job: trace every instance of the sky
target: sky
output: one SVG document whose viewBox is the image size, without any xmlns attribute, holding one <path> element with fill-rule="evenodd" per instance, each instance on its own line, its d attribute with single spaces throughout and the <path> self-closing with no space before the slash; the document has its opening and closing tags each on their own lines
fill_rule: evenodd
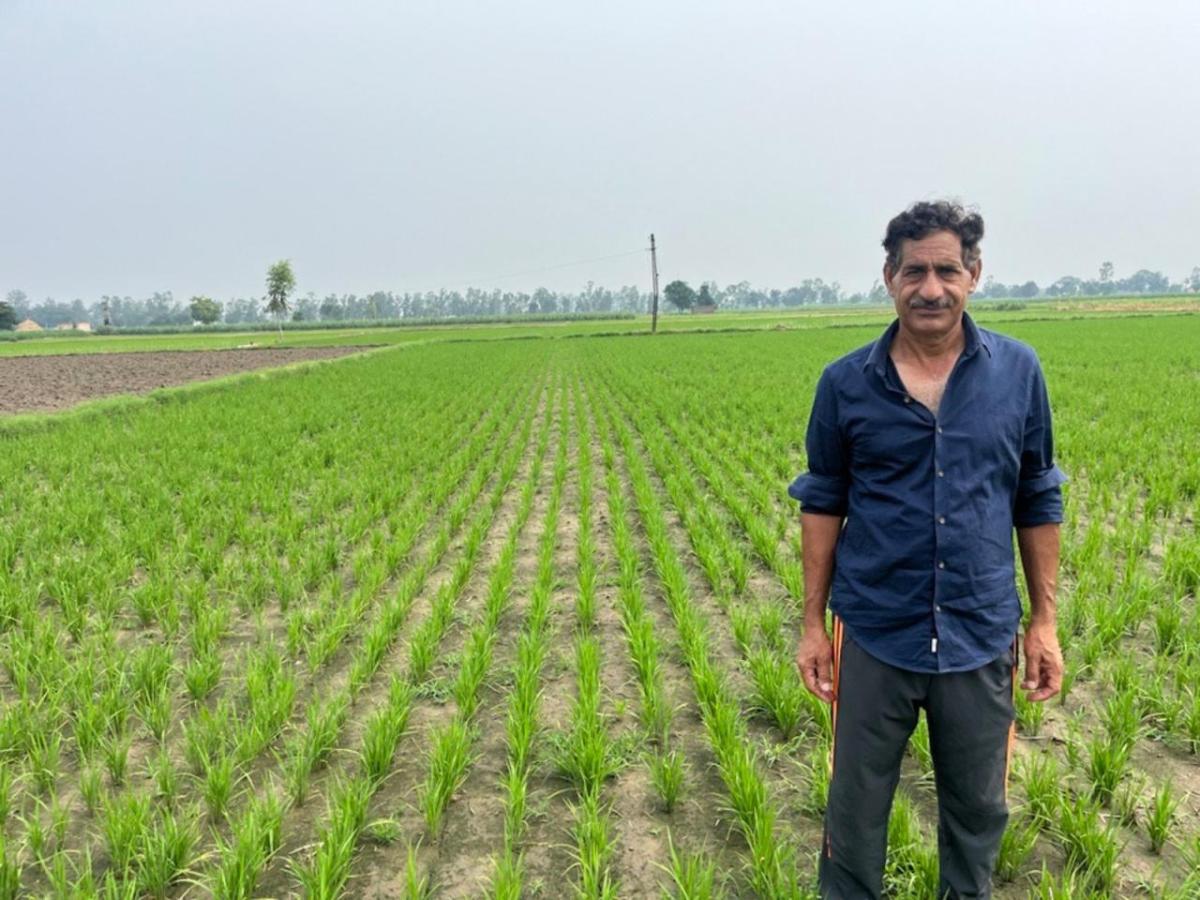
<svg viewBox="0 0 1200 900">
<path fill-rule="evenodd" d="M 641 2 L 350 0 L 336 3 L 299 0 L 0 0 L 0 293 L 19 287 L 34 300 L 173 292 L 177 298 L 261 295 L 268 264 L 290 258 L 301 295 L 478 287 L 518 290 L 649 283 L 648 234 L 657 234 L 661 278 L 784 287 L 813 276 L 865 291 L 879 275 L 887 219 L 915 200 L 949 196 L 977 206 L 985 218 L 984 271 L 1002 281 L 1095 275 L 1101 261 L 1112 260 L 1118 277 L 1144 266 L 1182 280 L 1200 261 L 1200 5 L 1191 0 L 907 2 Z"/>
</svg>

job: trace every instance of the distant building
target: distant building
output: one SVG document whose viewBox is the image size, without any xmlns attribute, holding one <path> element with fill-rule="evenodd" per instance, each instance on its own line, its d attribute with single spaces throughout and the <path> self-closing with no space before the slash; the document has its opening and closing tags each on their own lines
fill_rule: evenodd
<svg viewBox="0 0 1200 900">
<path fill-rule="evenodd" d="M 712 304 L 708 304 L 706 305 L 696 305 L 691 307 L 691 312 L 694 314 L 710 314 L 715 313 L 717 306 Z"/>
<path fill-rule="evenodd" d="M 85 321 L 76 323 L 72 322 L 61 323 L 55 327 L 55 330 L 64 331 L 69 331 L 73 330 L 80 331 L 91 332 L 92 328 L 90 322 Z"/>
<path fill-rule="evenodd" d="M 15 331 L 20 332 L 31 332 L 43 330 L 41 326 L 34 320 L 28 318 L 15 325 Z"/>
</svg>

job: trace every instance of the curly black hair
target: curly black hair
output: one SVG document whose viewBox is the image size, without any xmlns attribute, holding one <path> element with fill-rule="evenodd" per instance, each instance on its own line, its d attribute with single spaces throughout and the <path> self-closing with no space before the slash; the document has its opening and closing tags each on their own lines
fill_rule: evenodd
<svg viewBox="0 0 1200 900">
<path fill-rule="evenodd" d="M 893 267 L 899 264 L 900 246 L 904 240 L 919 240 L 939 231 L 949 231 L 961 238 L 963 265 L 971 267 L 980 257 L 979 243 L 984 234 L 984 223 L 981 215 L 976 211 L 970 211 L 959 203 L 946 200 L 932 202 L 918 201 L 889 221 L 882 244 L 886 251 L 888 264 Z"/>
</svg>

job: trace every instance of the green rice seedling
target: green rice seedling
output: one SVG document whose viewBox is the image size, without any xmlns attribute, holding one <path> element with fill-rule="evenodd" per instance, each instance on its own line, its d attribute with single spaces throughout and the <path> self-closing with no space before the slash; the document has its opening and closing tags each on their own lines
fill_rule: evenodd
<svg viewBox="0 0 1200 900">
<path fill-rule="evenodd" d="M 199 840 L 199 831 L 193 818 L 177 819 L 170 811 L 163 814 L 145 836 L 140 849 L 135 880 L 141 893 L 157 898 L 166 898 L 171 887 L 185 876 L 195 858 L 195 853 Z"/>
<path fill-rule="evenodd" d="M 685 779 L 685 762 L 683 754 L 679 749 L 660 752 L 649 757 L 649 766 L 652 783 L 667 813 L 672 812 L 683 790 Z"/>
<path fill-rule="evenodd" d="M 574 810 L 575 861 L 580 874 L 577 895 L 588 900 L 609 900 L 617 897 L 617 886 L 608 867 L 615 847 L 610 828 L 611 823 L 608 811 L 601 805 L 598 788 L 592 788 L 584 792 L 579 805 Z"/>
<path fill-rule="evenodd" d="M 341 693 L 332 698 L 315 697 L 306 709 L 306 716 L 308 728 L 303 753 L 311 771 L 324 763 L 336 745 L 349 708 L 349 698 Z"/>
<path fill-rule="evenodd" d="M 140 696 L 137 705 L 137 711 L 143 722 L 156 740 L 162 742 L 171 723 L 173 716 L 173 702 L 172 693 L 169 687 L 164 685 L 148 696 Z"/>
<path fill-rule="evenodd" d="M 789 653 L 793 649 L 789 645 L 789 639 L 786 633 L 787 627 L 787 611 L 781 603 L 767 601 L 760 604 L 758 610 L 758 625 L 760 633 L 767 646 L 778 653 L 783 654 Z"/>
<path fill-rule="evenodd" d="M 494 900 L 519 900 L 523 896 L 524 882 L 523 860 L 522 856 L 504 852 L 496 858 L 489 888 L 489 896 Z"/>
<path fill-rule="evenodd" d="M 1104 823 L 1099 806 L 1091 801 L 1064 802 L 1060 808 L 1056 834 L 1065 851 L 1067 868 L 1079 876 L 1088 887 L 1106 894 L 1111 892 L 1116 881 L 1117 865 L 1121 849 L 1114 825 Z"/>
<path fill-rule="evenodd" d="M 909 748 L 917 762 L 922 775 L 926 777 L 931 777 L 933 772 L 933 765 L 927 717 L 922 714 L 910 737 Z"/>
<path fill-rule="evenodd" d="M 1200 752 L 1200 688 L 1190 687 L 1186 693 L 1186 697 L 1184 701 L 1182 714 L 1184 733 L 1188 741 L 1192 755 Z"/>
<path fill-rule="evenodd" d="M 1138 821 L 1145 779 L 1140 773 L 1135 773 L 1123 780 L 1113 792 L 1109 807 L 1115 821 L 1125 827 L 1136 828 Z"/>
<path fill-rule="evenodd" d="M 1004 882 L 1013 882 L 1022 875 L 1040 833 L 1039 823 L 1030 817 L 1018 815 L 1011 818 L 1001 839 L 995 867 L 995 876 Z"/>
<path fill-rule="evenodd" d="M 418 844 L 409 843 L 406 849 L 405 868 L 403 887 L 405 900 L 428 900 L 432 895 L 432 889 L 428 877 L 420 874 L 417 858 Z"/>
<path fill-rule="evenodd" d="M 231 839 L 227 841 L 218 833 L 216 852 L 218 862 L 215 870 L 205 884 L 217 900 L 248 900 L 255 895 L 255 888 L 263 867 L 279 847 L 283 812 L 283 807 L 273 791 L 252 798 L 242 815 L 231 824 Z"/>
<path fill-rule="evenodd" d="M 80 895 L 73 891 L 72 874 L 68 867 L 68 856 L 66 850 L 58 850 L 51 857 L 41 864 L 41 868 L 46 880 L 49 895 L 57 897 L 74 897 Z"/>
<path fill-rule="evenodd" d="M 179 796 L 182 788 L 178 770 L 170 756 L 164 748 L 160 748 L 151 761 L 149 767 L 149 775 L 154 781 L 158 797 L 165 801 L 168 807 L 173 807 Z"/>
<path fill-rule="evenodd" d="M 752 646 L 755 622 L 754 614 L 752 610 L 745 606 L 733 606 L 730 610 L 730 616 L 731 632 L 740 652 L 744 655 L 748 654 Z"/>
<path fill-rule="evenodd" d="M 1064 705 L 1074 686 L 1086 669 L 1084 662 L 1080 657 L 1073 655 L 1068 655 L 1064 662 L 1064 667 L 1061 687 L 1057 699 L 1059 706 Z"/>
<path fill-rule="evenodd" d="M 58 777 L 61 757 L 62 737 L 58 731 L 48 732 L 39 730 L 30 731 L 26 738 L 26 748 L 30 769 L 35 786 L 43 794 L 50 794 Z"/>
<path fill-rule="evenodd" d="M 1104 804 L 1110 803 L 1113 797 L 1113 793 L 1126 775 L 1128 770 L 1132 744 L 1106 736 L 1097 736 L 1088 743 L 1088 775 L 1091 785 L 1091 793 L 1093 798 Z"/>
<path fill-rule="evenodd" d="M 506 855 L 514 853 L 524 834 L 528 789 L 527 774 L 511 757 L 502 782 L 505 792 L 504 844 Z"/>
<path fill-rule="evenodd" d="M 1045 705 L 1040 702 L 1031 702 L 1024 691 L 1018 689 L 1014 695 L 1014 700 L 1016 720 L 1020 731 L 1027 736 L 1037 737 L 1040 733 L 1045 713 Z"/>
<path fill-rule="evenodd" d="M 1173 823 L 1175 819 L 1179 801 L 1170 782 L 1163 781 L 1155 793 L 1147 815 L 1147 828 L 1152 853 L 1159 853 L 1168 841 Z"/>
<path fill-rule="evenodd" d="M 153 822 L 149 797 L 131 792 L 110 799 L 106 802 L 101 826 L 104 836 L 109 857 L 114 870 L 125 878 L 132 874 L 132 867 L 142 849 L 146 837 L 153 828 Z"/>
<path fill-rule="evenodd" d="M 1061 789 L 1063 774 L 1056 757 L 1047 753 L 1032 753 L 1019 760 L 1016 772 L 1024 789 L 1031 819 L 1043 830 L 1057 821 L 1062 798 Z"/>
<path fill-rule="evenodd" d="M 103 792 L 101 772 L 93 766 L 89 766 L 81 771 L 79 778 L 79 788 L 87 810 L 93 815 L 100 809 Z"/>
<path fill-rule="evenodd" d="M 471 735 L 466 724 L 456 718 L 432 736 L 427 774 L 418 803 L 431 834 L 435 835 L 439 832 L 446 808 L 463 779 L 470 762 Z"/>
<path fill-rule="evenodd" d="M 225 818 L 232 798 L 236 780 L 235 762 L 231 756 L 223 755 L 208 761 L 204 773 L 203 798 L 210 820 L 218 823 Z"/>
<path fill-rule="evenodd" d="M 916 810 L 905 791 L 897 791 L 888 823 L 888 848 L 884 879 L 889 896 L 917 899 L 936 896 L 938 891 L 938 871 L 936 851 L 923 836 Z"/>
<path fill-rule="evenodd" d="M 663 867 L 671 878 L 671 888 L 663 894 L 678 900 L 719 900 L 725 895 L 718 885 L 716 875 L 716 860 L 711 856 L 703 853 L 681 852 L 677 849 L 671 835 L 668 830 L 669 866 Z"/>
<path fill-rule="evenodd" d="M 376 845 L 387 846 L 394 844 L 403 835 L 403 828 L 397 820 L 389 818 L 383 818 L 368 823 L 363 829 L 362 835 L 364 839 Z"/>
<path fill-rule="evenodd" d="M 123 784 L 127 775 L 128 767 L 128 755 L 130 750 L 132 737 L 127 734 L 112 736 L 104 742 L 103 749 L 104 760 L 112 785 L 118 786 Z"/>
<path fill-rule="evenodd" d="M 338 784 L 332 791 L 327 819 L 322 827 L 314 854 L 308 862 L 291 861 L 293 872 L 307 897 L 331 899 L 340 896 L 349 875 L 350 864 L 359 835 L 366 821 L 366 813 L 371 794 L 369 781 L 360 778 Z"/>
<path fill-rule="evenodd" d="M 205 653 L 193 657 L 185 665 L 183 669 L 183 679 L 189 695 L 198 702 L 207 698 L 217 686 L 220 680 L 222 669 L 222 664 L 219 656 L 214 649 Z"/>
<path fill-rule="evenodd" d="M 4 833 L 0 830 L 0 900 L 15 900 L 22 895 L 22 869 L 19 861 L 15 854 L 10 853 Z"/>
<path fill-rule="evenodd" d="M 800 800 L 801 810 L 814 819 L 823 819 L 827 807 L 829 786 L 831 779 L 831 748 L 828 737 L 822 735 L 809 751 L 804 762 L 805 780 Z"/>
<path fill-rule="evenodd" d="M 1175 654 L 1179 646 L 1183 628 L 1183 612 L 1181 607 L 1178 603 L 1168 601 L 1160 605 L 1155 609 L 1154 618 L 1154 652 L 1160 656 L 1170 656 Z"/>
<path fill-rule="evenodd" d="M 480 698 L 480 689 L 491 663 L 495 631 L 481 629 L 472 633 L 459 668 L 453 691 L 460 716 L 468 720 L 475 714 Z"/>
<path fill-rule="evenodd" d="M 1053 875 L 1044 863 L 1038 881 L 1029 895 L 1030 900 L 1103 900 L 1108 896 L 1095 892 L 1088 887 L 1084 878 L 1070 870 L 1062 872 L 1060 878 Z"/>
<path fill-rule="evenodd" d="M 1138 699 L 1138 687 L 1134 682 L 1135 676 L 1130 672 L 1129 680 L 1119 687 L 1116 692 L 1106 700 L 1101 717 L 1108 735 L 1113 741 L 1132 744 L 1138 740 L 1143 733 L 1142 713 Z"/>
<path fill-rule="evenodd" d="M 74 737 L 79 756 L 83 759 L 91 759 L 95 753 L 99 751 L 101 747 L 105 730 L 105 725 L 103 713 L 99 706 L 91 701 L 90 696 L 82 707 L 78 708 L 73 720 Z"/>
<path fill-rule="evenodd" d="M 25 846 L 39 863 L 43 863 L 47 855 L 49 840 L 49 835 L 41 816 L 41 811 L 39 807 L 26 817 L 17 817 L 24 827 L 25 837 Z"/>
<path fill-rule="evenodd" d="M 0 759 L 0 832 L 2 832 L 12 811 L 14 798 L 13 794 L 14 780 L 9 763 L 5 759 Z"/>
<path fill-rule="evenodd" d="M 757 708 L 767 713 L 781 733 L 785 741 L 795 736 L 806 718 L 808 706 L 804 696 L 806 691 L 801 682 L 794 663 L 787 655 L 763 647 L 751 651 L 747 661 L 755 687 L 755 704 Z"/>
</svg>

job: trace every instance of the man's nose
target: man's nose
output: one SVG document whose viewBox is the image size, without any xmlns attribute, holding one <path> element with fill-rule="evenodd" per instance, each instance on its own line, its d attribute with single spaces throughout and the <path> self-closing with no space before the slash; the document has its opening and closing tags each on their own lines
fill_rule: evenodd
<svg viewBox="0 0 1200 900">
<path fill-rule="evenodd" d="M 935 272 L 931 267 L 924 275 L 918 287 L 918 294 L 922 299 L 929 300 L 936 300 L 941 298 L 942 294 L 942 285 Z"/>
</svg>

